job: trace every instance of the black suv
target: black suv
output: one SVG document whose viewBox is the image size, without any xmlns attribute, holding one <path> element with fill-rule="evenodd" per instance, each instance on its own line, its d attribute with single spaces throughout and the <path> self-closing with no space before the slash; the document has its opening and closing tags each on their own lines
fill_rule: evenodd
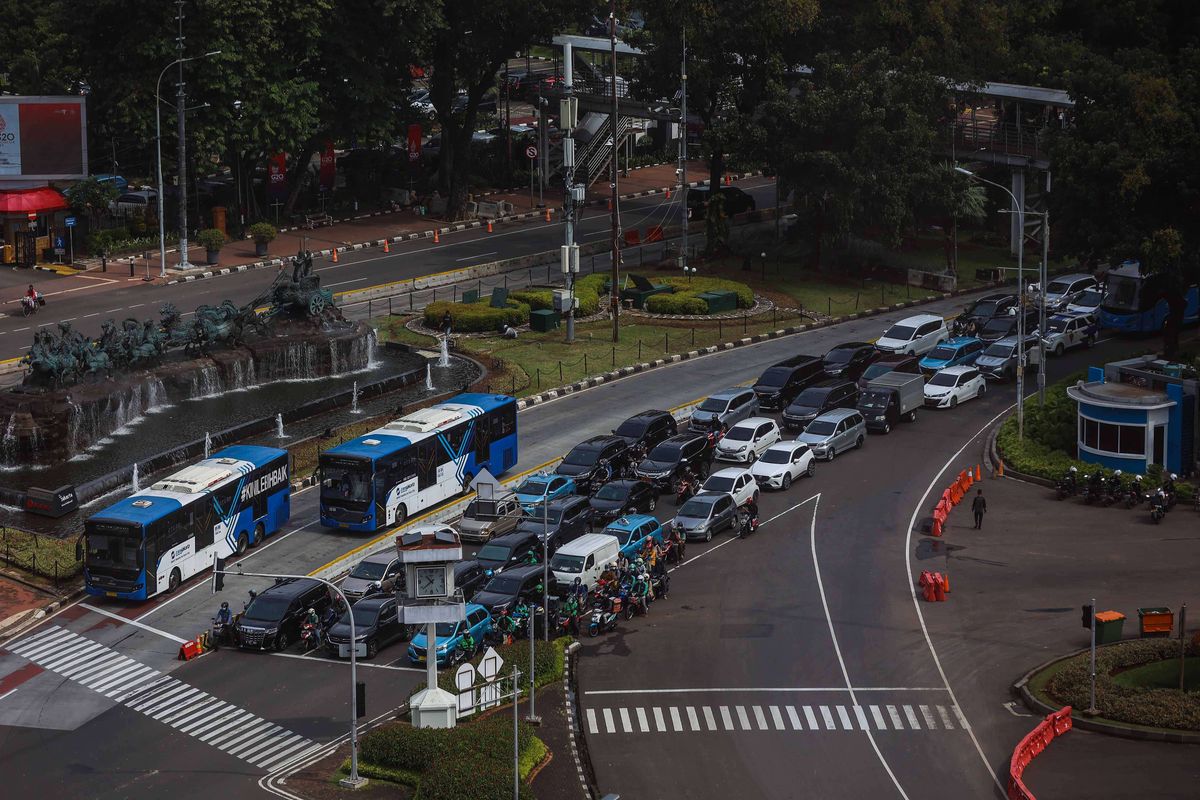
<svg viewBox="0 0 1200 800">
<path fill-rule="evenodd" d="M 501 609 L 510 609 L 517 604 L 518 599 L 522 599 L 540 604 L 543 596 L 544 569 L 542 564 L 516 567 L 494 576 L 475 597 L 474 602 L 487 607 L 493 615 Z M 552 584 L 549 588 L 551 594 L 555 594 Z M 551 579 L 553 584 L 553 572 Z"/>
<path fill-rule="evenodd" d="M 627 513 L 653 513 L 657 503 L 657 492 L 650 483 L 639 480 L 621 480 L 608 482 L 594 495 L 588 500 L 593 512 L 593 519 L 595 523 L 605 524 Z"/>
<path fill-rule="evenodd" d="M 879 359 L 881 355 L 880 351 L 871 344 L 860 342 L 851 342 L 838 345 L 826 353 L 823 359 L 825 372 L 828 377 L 842 378 L 847 380 L 856 381 L 870 364 Z"/>
<path fill-rule="evenodd" d="M 986 296 L 966 305 L 964 312 L 954 320 L 955 335 L 965 335 L 972 330 L 977 333 L 991 320 L 996 317 L 1006 315 L 1009 309 L 1017 304 L 1017 295 L 1006 293 L 998 293 Z"/>
<path fill-rule="evenodd" d="M 839 408 L 855 408 L 858 400 L 859 390 L 854 380 L 830 379 L 806 388 L 783 412 L 782 421 L 789 431 L 801 431 L 817 417 L 827 411 Z"/>
<path fill-rule="evenodd" d="M 536 533 L 518 528 L 516 531 L 492 539 L 477 552 L 476 559 L 484 569 L 498 571 L 529 562 L 530 553 L 534 553 L 540 561 L 542 554 L 542 545 L 540 539 Z"/>
<path fill-rule="evenodd" d="M 278 580 L 273 586 L 256 595 L 237 622 L 236 637 L 238 646 L 244 648 L 285 650 L 289 644 L 299 638 L 300 628 L 309 608 L 314 608 L 322 619 L 332 604 L 329 592 L 323 583 L 308 579 L 290 578 Z"/>
<path fill-rule="evenodd" d="M 991 343 L 1003 338 L 1017 335 L 1019 319 L 1017 313 L 999 315 L 992 318 L 983 325 L 976 335 L 980 339 L 987 343 Z M 1037 329 L 1039 320 L 1037 309 L 1030 308 L 1025 311 L 1025 333 L 1030 333 Z"/>
<path fill-rule="evenodd" d="M 594 512 L 587 497 L 576 495 L 557 498 L 537 508 L 534 513 L 521 520 L 515 533 L 532 532 L 540 538 L 548 530 L 551 538 L 549 550 L 552 554 L 562 545 L 588 532 Z"/>
<path fill-rule="evenodd" d="M 454 584 L 457 590 L 461 590 L 463 597 L 467 602 L 471 602 L 474 596 L 488 579 L 488 575 L 482 566 L 475 560 L 465 560 L 454 563 Z"/>
<path fill-rule="evenodd" d="M 678 474 L 685 466 L 689 466 L 702 478 L 707 475 L 712 456 L 707 437 L 697 433 L 686 433 L 673 436 L 659 443 L 636 468 L 636 473 L 639 478 L 650 482 L 659 489 L 671 490 Z"/>
<path fill-rule="evenodd" d="M 613 431 L 613 435 L 622 438 L 630 448 L 637 447 L 648 451 L 662 441 L 677 434 L 677 424 L 673 416 L 668 411 L 654 410 L 647 410 L 630 417 Z"/>
<path fill-rule="evenodd" d="M 760 410 L 780 410 L 787 406 L 803 389 L 824 377 L 824 366 L 822 357 L 807 355 L 798 355 L 774 365 L 765 370 L 752 388 L 758 398 Z"/>
<path fill-rule="evenodd" d="M 629 446 L 624 438 L 613 435 L 607 436 L 599 435 L 590 438 L 572 448 L 557 467 L 556 473 L 574 478 L 578 493 L 585 495 L 589 494 L 624 468 Z"/>
</svg>

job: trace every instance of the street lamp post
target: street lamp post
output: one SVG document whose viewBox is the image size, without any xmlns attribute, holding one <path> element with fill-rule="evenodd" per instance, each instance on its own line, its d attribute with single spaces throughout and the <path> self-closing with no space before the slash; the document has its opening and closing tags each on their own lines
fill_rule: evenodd
<svg viewBox="0 0 1200 800">
<path fill-rule="evenodd" d="M 956 165 L 954 170 L 978 181 L 991 185 L 1004 191 L 1012 199 L 1015 212 L 1018 216 L 1018 228 L 1020 232 L 1020 238 L 1018 250 L 1018 303 L 1017 307 L 1018 325 L 1017 341 L 1018 352 L 1016 376 L 1018 432 L 1019 439 L 1023 439 L 1024 421 L 1024 381 L 1025 359 L 1025 297 L 1023 273 L 1024 231 L 1025 212 L 1021 204 L 1009 189 L 998 183 L 981 177 L 967 169 Z"/>
<path fill-rule="evenodd" d="M 166 66 L 160 73 L 156 82 L 155 96 L 156 100 L 156 145 L 158 196 L 157 196 L 160 248 L 160 278 L 166 278 L 166 262 L 164 204 L 164 190 L 162 164 L 161 131 L 161 114 L 160 110 L 161 100 L 161 81 L 166 72 L 174 66 L 180 66 L 181 76 L 183 63 L 220 54 L 223 51 L 217 50 L 198 56 L 177 59 Z M 181 96 L 176 98 L 179 103 L 179 128 L 181 143 L 183 136 L 183 101 Z M 181 244 L 186 246 L 186 231 L 181 229 Z M 182 174 L 183 166 L 182 162 L 183 144 L 180 145 L 181 161 L 179 166 Z M 184 249 L 181 262 L 186 264 L 186 251 Z M 181 214 L 181 219 L 186 221 L 185 210 Z M 182 94 L 182 80 L 180 91 Z M 183 184 L 181 179 L 181 190 Z"/>
</svg>

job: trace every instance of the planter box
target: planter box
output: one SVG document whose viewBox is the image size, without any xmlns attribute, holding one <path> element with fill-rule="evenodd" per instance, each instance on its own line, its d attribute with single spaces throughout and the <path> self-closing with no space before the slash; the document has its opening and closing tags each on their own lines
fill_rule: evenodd
<svg viewBox="0 0 1200 800">
<path fill-rule="evenodd" d="M 206 250 L 206 265 L 217 265 L 219 261 L 219 250 Z"/>
</svg>

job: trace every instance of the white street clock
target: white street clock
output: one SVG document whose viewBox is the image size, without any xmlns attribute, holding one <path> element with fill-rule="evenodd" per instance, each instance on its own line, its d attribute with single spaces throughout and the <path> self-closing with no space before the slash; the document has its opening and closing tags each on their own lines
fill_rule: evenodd
<svg viewBox="0 0 1200 800">
<path fill-rule="evenodd" d="M 443 598 L 447 596 L 447 567 L 442 565 L 422 566 L 415 567 L 417 588 L 416 597 L 420 599 L 437 598 Z"/>
</svg>

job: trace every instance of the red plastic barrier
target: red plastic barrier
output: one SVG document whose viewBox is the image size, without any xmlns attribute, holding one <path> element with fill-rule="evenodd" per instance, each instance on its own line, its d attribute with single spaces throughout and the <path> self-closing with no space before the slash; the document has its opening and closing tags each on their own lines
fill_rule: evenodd
<svg viewBox="0 0 1200 800">
<path fill-rule="evenodd" d="M 636 246 L 641 244 L 640 234 L 638 230 L 632 229 L 624 232 L 624 241 L 627 246 Z"/>
<path fill-rule="evenodd" d="M 662 225 L 657 225 L 648 229 L 644 241 L 647 243 L 660 242 L 664 240 L 664 235 Z"/>
<path fill-rule="evenodd" d="M 1010 770 L 1007 794 L 1008 800 L 1035 800 L 1034 796 L 1023 783 L 1022 778 L 1023 772 L 1030 762 L 1046 748 L 1054 738 L 1070 730 L 1072 726 L 1071 707 L 1067 706 L 1058 711 L 1047 715 L 1043 721 L 1021 740 L 1014 750 L 1010 762 Z"/>
</svg>

